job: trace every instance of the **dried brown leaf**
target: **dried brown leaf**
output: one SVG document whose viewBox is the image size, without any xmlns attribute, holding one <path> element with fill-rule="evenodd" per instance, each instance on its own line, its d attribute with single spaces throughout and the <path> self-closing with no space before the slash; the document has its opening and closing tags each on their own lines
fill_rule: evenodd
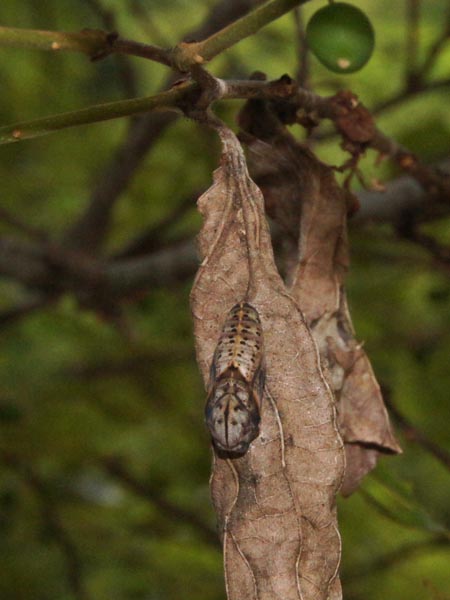
<svg viewBox="0 0 450 600">
<path fill-rule="evenodd" d="M 290 260 L 289 268 L 295 267 L 295 273 L 288 273 L 287 280 L 292 281 L 291 292 L 301 308 L 319 348 L 324 372 L 336 398 L 339 429 L 344 440 L 346 451 L 346 472 L 341 492 L 346 496 L 355 490 L 363 476 L 375 467 L 379 453 L 397 453 L 401 451 L 392 432 L 380 390 L 367 355 L 356 340 L 347 304 L 344 284 L 349 265 L 347 231 L 346 227 L 348 207 L 354 203 L 347 193 L 338 186 L 331 168 L 322 163 L 305 147 L 300 144 L 282 127 L 275 128 L 272 122 L 266 133 L 259 128 L 266 141 L 244 136 L 250 148 L 251 173 L 262 189 L 266 203 L 279 206 L 271 211 L 279 225 L 291 236 L 294 227 L 298 227 L 299 248 L 297 261 Z M 248 124 L 251 111 L 248 107 L 246 117 Z M 269 121 L 266 113 L 264 122 Z"/>
<path fill-rule="evenodd" d="M 331 99 L 331 103 L 334 109 L 335 115 L 334 122 L 339 132 L 349 141 L 362 144 L 367 144 L 374 138 L 376 131 L 376 127 L 372 115 L 364 106 L 359 103 L 358 97 L 349 91 L 340 91 Z"/>
<path fill-rule="evenodd" d="M 237 458 L 215 454 L 211 484 L 213 499 L 223 540 L 226 586 L 229 600 L 328 600 L 341 598 L 338 570 L 340 555 L 340 539 L 336 521 L 335 496 L 341 482 L 344 464 L 342 443 L 336 427 L 332 396 L 321 371 L 317 349 L 298 307 L 286 290 L 275 266 L 269 233 L 265 219 L 261 192 L 249 177 L 242 149 L 233 133 L 224 127 L 219 130 L 223 144 L 222 165 L 215 173 L 213 186 L 199 200 L 199 208 L 204 217 L 204 224 L 198 241 L 203 260 L 191 294 L 198 360 L 206 385 L 214 351 L 223 322 L 229 310 L 236 302 L 246 299 L 258 310 L 261 319 L 265 338 L 267 378 L 263 402 L 260 436 L 252 442 L 247 453 Z"/>
<path fill-rule="evenodd" d="M 348 247 L 346 220 L 348 202 L 345 193 L 336 183 L 333 172 L 311 155 L 309 164 L 304 165 L 314 183 L 308 193 L 302 194 L 302 210 L 299 247 L 299 264 L 292 288 L 292 292 L 302 308 L 320 350 L 322 360 L 329 375 L 329 381 L 337 400 L 339 429 L 346 444 L 347 469 L 341 492 L 345 495 L 352 493 L 358 486 L 361 478 L 376 465 L 376 452 L 398 453 L 400 449 L 392 431 L 382 396 L 367 355 L 355 338 L 353 327 L 347 305 L 344 283 L 348 267 Z M 354 443 L 362 446 L 365 451 L 355 450 Z"/>
</svg>

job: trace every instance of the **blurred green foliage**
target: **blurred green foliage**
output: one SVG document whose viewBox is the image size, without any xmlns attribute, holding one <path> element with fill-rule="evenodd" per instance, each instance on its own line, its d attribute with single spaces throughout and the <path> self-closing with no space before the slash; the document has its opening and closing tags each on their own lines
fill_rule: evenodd
<svg viewBox="0 0 450 600">
<path fill-rule="evenodd" d="M 4 328 L 0 340 L 0 449 L 5 458 L 0 468 L 0 598 L 15 600 L 166 600 L 174 597 L 224 599 L 220 549 L 183 511 L 196 516 L 207 531 L 215 528 L 208 488 L 210 459 L 209 442 L 203 423 L 204 390 L 195 364 L 188 298 L 190 281 L 165 289 L 151 290 L 124 307 L 135 340 L 127 342 L 112 323 L 80 307 L 69 296 Z M 358 337 L 363 340 L 379 379 L 390 391 L 394 404 L 434 442 L 449 449 L 448 404 L 450 385 L 450 280 L 425 251 L 397 238 L 390 225 L 351 229 L 353 266 L 347 287 Z M 450 598 L 449 546 L 441 542 L 450 529 L 449 471 L 419 445 L 403 440 L 404 455 L 385 459 L 364 485 L 365 491 L 339 503 L 343 539 L 343 583 L 346 600 L 433 600 Z M 23 221 L 43 229 L 56 240 L 87 204 L 96 179 L 125 135 L 128 124 L 123 120 L 71 129 L 44 138 L 0 148 L 1 205 Z M 105 251 L 114 251 L 171 213 L 186 197 L 208 187 L 218 156 L 211 134 L 181 118 L 167 130 L 144 161 L 116 208 Z M 1 49 L 0 118 L 2 125 L 127 97 L 118 62 L 112 58 L 94 64 L 75 54 L 55 55 L 17 49 Z M 345 77 L 332 74 L 311 58 L 311 84 L 318 93 L 329 94 L 346 87 L 355 91 L 370 109 L 402 90 L 405 74 L 406 2 L 358 2 L 371 18 L 378 37 L 374 57 L 360 73 Z M 378 115 L 379 127 L 429 162 L 448 157 L 450 124 L 447 87 L 415 96 Z M 114 13 L 118 30 L 127 38 L 173 45 L 187 32 L 200 24 L 213 5 L 213 1 L 161 0 L 103 0 L 102 5 Z M 258 68 L 274 79 L 287 72 L 294 75 L 298 67 L 295 23 L 290 14 L 216 59 L 209 67 L 218 76 L 245 77 Z M 47 0 L 6 1 L 0 4 L 1 25 L 68 31 L 104 27 L 91 1 Z M 419 54 L 422 60 L 441 30 L 446 1 L 423 1 Z M 140 59 L 130 59 L 138 95 L 155 93 L 166 78 L 166 68 Z M 200 221 L 193 205 L 166 237 L 196 234 Z M 133 479 L 153 489 L 161 503 L 107 469 L 111 458 L 118 459 Z M 0 281 L 1 309 L 19 303 L 25 291 L 6 279 Z M 366 178 L 388 179 L 397 173 L 391 164 L 375 167 L 373 151 L 362 164 Z M 335 165 L 345 156 L 333 136 L 318 144 L 318 155 Z M 429 78 L 449 76 L 450 47 L 447 42 Z M 377 558 L 416 543 L 419 548 L 376 570 Z M 449 243 L 449 220 L 427 226 L 428 232 Z M 239 101 L 219 105 L 220 115 L 233 125 Z M 322 2 L 310 2 L 302 12 L 307 18 Z M 18 235 L 8 224 L 0 223 L 1 233 Z"/>
</svg>

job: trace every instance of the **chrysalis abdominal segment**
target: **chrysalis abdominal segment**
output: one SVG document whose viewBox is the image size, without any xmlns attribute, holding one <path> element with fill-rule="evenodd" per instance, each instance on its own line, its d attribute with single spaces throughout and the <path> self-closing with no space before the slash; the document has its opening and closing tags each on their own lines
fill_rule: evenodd
<svg viewBox="0 0 450 600">
<path fill-rule="evenodd" d="M 260 319 L 257 310 L 246 302 L 240 302 L 233 307 L 225 320 L 212 361 L 205 414 L 207 424 L 215 444 L 219 449 L 229 452 L 242 454 L 247 450 L 249 445 L 259 434 L 260 412 L 263 393 L 265 375 L 263 358 L 263 337 Z"/>
</svg>

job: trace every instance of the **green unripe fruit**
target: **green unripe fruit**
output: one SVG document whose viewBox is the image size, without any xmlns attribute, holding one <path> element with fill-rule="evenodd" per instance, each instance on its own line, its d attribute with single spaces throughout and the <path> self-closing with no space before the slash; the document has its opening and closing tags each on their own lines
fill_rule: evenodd
<svg viewBox="0 0 450 600">
<path fill-rule="evenodd" d="M 375 35 L 371 23 L 365 14 L 358 8 L 350 4 L 342 2 L 336 2 L 328 5 L 317 11 L 309 21 L 306 30 L 306 40 L 310 49 L 321 63 L 333 72 L 344 73 L 351 73 L 360 69 L 367 63 L 374 49 Z"/>
</svg>

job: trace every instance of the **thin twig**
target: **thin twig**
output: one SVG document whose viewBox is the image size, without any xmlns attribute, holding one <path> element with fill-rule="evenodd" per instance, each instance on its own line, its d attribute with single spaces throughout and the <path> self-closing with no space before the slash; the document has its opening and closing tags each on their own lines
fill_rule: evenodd
<svg viewBox="0 0 450 600">
<path fill-rule="evenodd" d="M 258 32 L 261 28 L 282 16 L 297 6 L 305 3 L 310 0 L 272 0 L 262 5 L 205 39 L 199 42 L 179 44 L 175 49 L 173 57 L 174 63 L 181 71 L 189 71 L 192 66 L 209 61 L 213 58 L 242 40 Z"/>
<path fill-rule="evenodd" d="M 87 30 L 77 33 L 45 31 L 0 27 L 0 46 L 13 46 L 52 51 L 73 51 L 85 53 L 92 59 L 99 59 L 114 53 L 121 53 L 145 58 L 184 71 L 189 71 L 192 66 L 208 61 L 240 41 L 256 33 L 263 27 L 288 12 L 295 7 L 310 0 L 271 0 L 200 42 L 178 44 L 173 50 L 120 38 L 117 34 L 96 30 Z"/>
<path fill-rule="evenodd" d="M 407 28 L 405 54 L 405 89 L 414 89 L 418 78 L 417 73 L 419 42 L 419 31 L 420 9 L 421 0 L 407 0 L 406 7 L 406 24 Z"/>
<path fill-rule="evenodd" d="M 52 536 L 54 541 L 58 546 L 65 560 L 68 583 L 74 597 L 78 600 L 89 600 L 90 597 L 84 583 L 83 571 L 81 558 L 78 550 L 63 525 L 54 502 L 49 495 L 46 483 L 38 476 L 37 472 L 28 465 L 22 462 L 14 456 L 4 453 L 2 456 L 3 461 L 10 467 L 17 471 L 24 479 L 28 486 L 32 489 L 39 501 L 41 508 L 42 518 Z"/>
<path fill-rule="evenodd" d="M 386 136 L 375 126 L 371 114 L 354 95 L 349 92 L 340 93 L 331 98 L 323 97 L 298 87 L 289 77 L 284 76 L 279 80 L 272 82 L 253 80 L 243 81 L 227 80 L 219 80 L 215 90 L 214 99 L 253 98 L 265 98 L 285 102 L 293 115 L 300 108 L 307 112 L 313 112 L 317 118 L 331 119 L 345 140 L 360 153 L 369 147 L 394 160 L 403 169 L 411 174 L 429 191 L 450 201 L 450 177 L 424 165 L 410 152 L 394 140 Z M 173 109 L 185 112 L 194 110 L 201 95 L 198 83 L 185 83 L 166 92 L 150 97 L 102 105 L 83 110 L 11 126 L 0 129 L 0 140 L 5 143 L 23 138 L 41 135 L 60 128 L 122 116 L 168 105 Z M 102 232 L 109 216 L 110 193 L 100 202 L 95 202 L 89 209 L 95 210 L 93 222 L 100 223 Z M 96 233 L 96 239 L 100 238 L 99 227 L 90 227 L 81 228 L 81 220 L 71 234 L 75 241 L 79 236 L 86 241 L 86 228 L 91 236 Z M 129 171 L 124 171 L 122 166 L 123 186 L 129 179 Z M 92 220 L 91 214 L 87 212 L 83 219 L 83 225 Z M 131 173 L 136 165 L 136 157 L 132 157 L 129 167 Z M 121 163 L 125 160 L 122 154 L 119 158 Z M 158 124 L 164 127 L 164 120 Z"/>
<path fill-rule="evenodd" d="M 194 207 L 197 199 L 203 192 L 197 192 L 185 198 L 165 217 L 156 224 L 145 231 L 130 242 L 118 252 L 114 254 L 114 259 L 130 258 L 136 256 L 140 256 L 165 248 L 164 237 L 167 233 L 175 224 L 180 222 L 185 215 Z M 176 242 L 180 242 L 179 237 Z"/>
<path fill-rule="evenodd" d="M 359 133 L 361 114 L 371 130 L 364 144 L 395 160 L 401 168 L 409 172 L 427 187 L 441 189 L 450 199 L 450 178 L 441 176 L 423 165 L 405 148 L 384 134 L 370 123 L 371 115 L 353 94 L 347 93 L 328 98 L 319 96 L 296 86 L 290 78 L 282 77 L 279 81 L 271 82 L 250 80 L 246 81 L 220 81 L 215 98 L 229 99 L 238 98 L 275 98 L 289 100 L 291 108 L 302 108 L 306 111 L 314 111 L 319 118 L 332 119 L 342 134 L 349 135 L 349 130 Z M 185 111 L 188 106 L 194 107 L 199 97 L 199 89 L 197 83 L 188 83 L 150 97 L 99 105 L 90 108 L 0 128 L 0 143 L 8 143 L 41 135 L 67 127 L 121 117 L 163 107 L 181 108 Z M 342 125 L 345 119 L 345 130 Z"/>
<path fill-rule="evenodd" d="M 168 66 L 172 66 L 171 51 L 160 48 L 156 46 L 119 38 L 118 34 L 99 30 L 87 29 L 80 32 L 69 32 L 49 31 L 0 27 L 0 47 L 18 47 L 57 52 L 66 51 L 79 52 L 87 55 L 92 60 L 97 60 L 114 53 L 128 54 L 152 60 Z"/>
<path fill-rule="evenodd" d="M 85 381 L 95 380 L 100 378 L 119 377 L 126 375 L 144 372 L 148 374 L 148 370 L 153 365 L 169 364 L 181 362 L 193 359 L 194 353 L 192 347 L 175 346 L 170 348 L 144 352 L 124 359 L 115 359 L 89 364 L 80 363 L 72 366 L 64 370 L 64 375 L 72 378 L 81 379 Z"/>
<path fill-rule="evenodd" d="M 392 511 L 384 505 L 370 493 L 361 486 L 358 490 L 358 494 L 363 497 L 365 501 L 373 507 L 374 507 L 377 512 L 384 517 L 394 522 L 402 524 L 402 523 Z"/>
<path fill-rule="evenodd" d="M 115 57 L 119 75 L 125 95 L 125 97 L 135 97 L 137 94 L 136 74 L 132 63 L 127 56 L 118 54 L 116 54 Z M 117 31 L 117 20 L 114 12 L 104 7 L 101 0 L 85 0 L 93 11 L 101 21 L 103 27 L 109 31 Z"/>
<path fill-rule="evenodd" d="M 98 30 L 87 30 L 80 32 L 63 32 L 13 28 L 0 26 L 0 47 L 16 47 L 43 50 L 55 52 L 66 51 L 71 51 L 80 52 L 92 57 L 109 46 L 108 37 L 108 33 Z"/>
<path fill-rule="evenodd" d="M 199 264 L 198 256 L 193 240 L 187 240 L 170 248 L 166 248 L 152 254 L 113 262 L 107 265 L 104 276 L 111 294 L 121 296 L 143 289 L 155 287 L 176 285 L 190 277 L 192 277 Z"/>
<path fill-rule="evenodd" d="M 194 103 L 198 100 L 200 89 L 196 82 L 186 82 L 169 90 L 152 96 L 102 104 L 79 110 L 55 115 L 6 126 L 0 128 L 0 144 L 5 144 L 40 136 L 65 128 L 113 119 L 145 112 L 156 109 L 175 109 L 189 106 L 189 101 Z M 297 88 L 289 78 L 272 82 L 249 80 L 221 80 L 220 93 L 214 99 L 286 98 L 290 97 L 294 103 L 308 111 L 317 110 L 321 118 L 332 118 L 334 114 L 334 109 L 327 98 L 321 97 L 301 88 Z"/>
<path fill-rule="evenodd" d="M 431 538 L 406 544 L 392 551 L 378 557 L 364 564 L 355 566 L 344 570 L 342 576 L 344 584 L 363 578 L 389 568 L 395 567 L 404 562 L 419 554 L 433 550 L 450 549 L 450 544 L 446 535 L 437 535 Z"/>
<path fill-rule="evenodd" d="M 421 68 L 420 69 L 420 77 L 423 79 L 430 73 L 440 54 L 450 37 L 450 6 L 449 4 L 443 19 L 444 24 L 440 35 L 436 39 L 430 48 L 428 52 Z"/>
<path fill-rule="evenodd" d="M 173 63 L 171 59 L 171 51 L 152 45 L 125 39 L 117 38 L 112 44 L 112 52 L 144 58 L 160 63 L 167 66 L 173 66 Z"/>
<path fill-rule="evenodd" d="M 126 188 L 146 155 L 159 138 L 162 133 L 176 118 L 176 113 L 172 111 L 154 111 L 132 120 L 125 138 L 98 179 L 86 209 L 69 228 L 64 237 L 64 242 L 71 247 L 93 253 L 101 246 L 106 234 L 115 202 Z M 255 6 L 260 0 L 222 0 L 213 6 L 203 23 L 197 28 L 188 32 L 184 38 L 186 40 L 204 39 L 240 17 Z M 171 73 L 162 87 L 166 89 L 172 85 L 178 75 Z"/>
<path fill-rule="evenodd" d="M 12 307 L 1 312 L 0 313 L 0 327 L 3 328 L 14 323 L 18 320 L 31 314 L 51 303 L 54 299 L 53 297 L 44 295 L 31 296 L 31 297 Z"/>
<path fill-rule="evenodd" d="M 24 122 L 17 123 L 0 128 L 0 144 L 12 143 L 45 135 L 65 128 L 109 120 L 143 113 L 154 109 L 176 107 L 178 102 L 186 95 L 187 90 L 183 87 L 179 87 L 152 96 L 102 104 L 79 110 L 46 117 Z M 193 86 L 189 86 L 190 91 Z"/>
<path fill-rule="evenodd" d="M 399 410 L 392 402 L 391 398 L 387 398 L 385 401 L 389 411 L 408 440 L 417 444 L 427 451 L 449 470 L 450 470 L 450 453 L 433 441 L 429 439 L 424 433 L 410 422 Z"/>
<path fill-rule="evenodd" d="M 429 82 L 425 82 L 421 81 L 420 86 L 416 85 L 414 89 L 404 89 L 399 92 L 375 105 L 371 110 L 373 115 L 378 115 L 384 111 L 391 108 L 396 107 L 402 103 L 411 99 L 420 94 L 436 91 L 450 87 L 450 77 Z"/>
<path fill-rule="evenodd" d="M 120 299 L 140 291 L 165 286 L 178 285 L 192 277 L 198 267 L 199 262 L 194 240 L 177 241 L 149 254 L 112 257 L 109 261 L 99 261 L 91 257 L 87 257 L 77 252 L 72 253 L 62 248 L 52 248 L 15 239 L 0 238 L 0 273 L 24 284 L 30 289 L 36 289 L 40 298 L 46 289 L 42 302 L 55 301 L 64 290 L 83 300 L 83 305 L 100 306 L 106 300 Z M 436 197 L 431 197 L 411 178 L 403 177 L 392 182 L 385 194 L 364 191 L 359 194 L 362 206 L 361 217 L 357 214 L 354 220 L 387 222 L 396 225 L 406 213 L 417 214 L 433 219 L 448 215 L 448 205 L 438 204 Z M 3 314 L 7 322 L 39 307 L 41 300 L 23 306 L 15 307 Z M 49 292 L 53 293 L 53 301 L 48 296 Z"/>
<path fill-rule="evenodd" d="M 181 507 L 175 505 L 160 495 L 155 488 L 136 479 L 118 460 L 112 459 L 104 459 L 102 465 L 107 472 L 118 480 L 134 493 L 143 498 L 153 503 L 163 513 L 175 522 L 181 521 L 190 525 L 197 531 L 204 541 L 216 548 L 220 547 L 218 535 L 215 530 L 211 528 L 196 514 Z"/>
<path fill-rule="evenodd" d="M 160 46 L 165 47 L 170 47 L 170 42 L 166 35 L 165 35 L 155 23 L 152 17 L 153 16 L 151 11 L 143 5 L 141 0 L 128 0 L 128 10 L 136 19 L 137 24 L 143 29 L 150 39 L 151 39 Z M 89 0 L 93 2 L 97 0 Z"/>
<path fill-rule="evenodd" d="M 90 8 L 97 16 L 106 28 L 111 31 L 116 29 L 116 19 L 113 11 L 109 9 L 105 8 L 100 0 L 83 0 L 88 4 Z"/>
<path fill-rule="evenodd" d="M 45 241 L 49 239 L 48 233 L 29 224 L 20 219 L 11 213 L 6 209 L 0 206 L 0 220 L 17 230 L 20 231 L 32 239 L 41 242 Z"/>
<path fill-rule="evenodd" d="M 294 20 L 296 31 L 298 66 L 296 77 L 296 80 L 301 87 L 308 89 L 309 87 L 309 70 L 310 66 L 309 61 L 309 52 L 306 40 L 304 21 L 301 8 L 297 7 L 293 12 Z"/>
</svg>

